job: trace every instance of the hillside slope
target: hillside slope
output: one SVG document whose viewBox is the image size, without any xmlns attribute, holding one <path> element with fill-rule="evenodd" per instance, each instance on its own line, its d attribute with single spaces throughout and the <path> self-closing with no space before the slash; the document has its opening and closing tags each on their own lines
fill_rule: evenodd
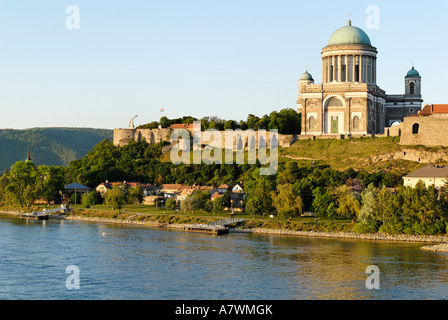
<svg viewBox="0 0 448 320">
<path fill-rule="evenodd" d="M 5 168 L 9 168 L 14 162 L 26 159 L 28 148 L 29 147 L 32 160 L 36 165 L 66 165 L 71 161 L 81 158 L 99 142 L 105 139 L 113 140 L 113 130 L 105 129 L 81 128 L 33 128 L 24 130 L 4 129 L 0 129 L 0 171 Z"/>
<path fill-rule="evenodd" d="M 427 148 L 422 146 L 400 146 L 398 137 L 388 137 L 384 138 L 371 138 L 349 139 L 340 140 L 336 139 L 330 139 L 312 140 L 308 139 L 296 141 L 290 148 L 280 148 L 279 156 L 281 161 L 313 162 L 316 165 L 328 165 L 335 169 L 343 171 L 349 168 L 362 169 L 372 172 L 381 171 L 396 171 L 402 173 L 406 173 L 417 169 L 429 163 L 444 165 L 448 164 L 448 153 L 446 149 L 442 147 Z"/>
<path fill-rule="evenodd" d="M 381 171 L 393 171 L 400 174 L 405 174 L 418 169 L 429 163 L 440 165 L 448 165 L 448 148 L 440 147 L 408 146 L 400 146 L 398 137 L 382 137 L 378 138 L 340 139 L 316 139 L 318 140 L 305 139 L 297 141 L 287 148 L 279 148 L 279 163 L 283 163 L 293 161 L 306 166 L 313 164 L 317 166 L 327 165 L 336 170 L 344 171 L 350 168 L 357 170 L 364 170 L 371 173 Z M 167 162 L 171 161 L 169 149 L 165 149 L 165 152 L 160 160 Z M 192 154 L 190 158 L 192 162 Z"/>
</svg>

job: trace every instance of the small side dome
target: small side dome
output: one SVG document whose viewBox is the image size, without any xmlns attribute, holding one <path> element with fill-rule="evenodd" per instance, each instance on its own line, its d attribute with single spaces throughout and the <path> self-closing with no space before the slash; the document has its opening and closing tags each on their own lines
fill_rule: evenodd
<svg viewBox="0 0 448 320">
<path fill-rule="evenodd" d="M 418 71 L 416 69 L 415 71 L 414 65 L 410 71 L 409 71 L 405 77 L 406 78 L 421 78 L 421 77 Z"/>
<path fill-rule="evenodd" d="M 299 81 L 310 81 L 314 82 L 314 80 L 311 74 L 306 71 L 307 72 L 303 73 L 299 79 Z"/>
</svg>

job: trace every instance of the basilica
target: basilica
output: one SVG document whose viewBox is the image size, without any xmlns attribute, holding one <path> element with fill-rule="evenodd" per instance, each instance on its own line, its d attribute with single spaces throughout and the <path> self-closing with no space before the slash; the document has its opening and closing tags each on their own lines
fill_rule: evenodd
<svg viewBox="0 0 448 320">
<path fill-rule="evenodd" d="M 301 135 L 318 136 L 344 135 L 351 136 L 359 136 L 384 133 L 384 128 L 401 123 L 405 117 L 416 114 L 422 109 L 421 77 L 418 71 L 413 67 L 404 77 L 405 87 L 404 94 L 389 95 L 377 85 L 377 49 L 372 45 L 369 37 L 363 30 L 352 25 L 350 19 L 347 25 L 335 31 L 331 36 L 326 47 L 322 48 L 322 84 L 315 84 L 312 75 L 307 71 L 299 78 L 299 94 L 297 102 L 298 113 L 302 115 Z"/>
</svg>

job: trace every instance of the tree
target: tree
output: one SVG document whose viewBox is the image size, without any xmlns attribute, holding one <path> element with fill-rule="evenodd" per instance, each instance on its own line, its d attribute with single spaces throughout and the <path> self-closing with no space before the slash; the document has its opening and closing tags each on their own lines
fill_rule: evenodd
<svg viewBox="0 0 448 320">
<path fill-rule="evenodd" d="M 166 209 L 169 210 L 176 210 L 177 206 L 176 200 L 171 198 L 169 198 L 168 200 L 167 198 L 166 205 Z"/>
<path fill-rule="evenodd" d="M 245 207 L 246 212 L 247 212 L 254 215 L 259 215 L 263 213 L 263 204 L 261 200 L 259 198 L 255 197 L 252 197 L 246 202 Z"/>
<path fill-rule="evenodd" d="M 204 208 L 203 206 L 204 211 L 208 212 L 212 212 L 214 208 L 212 201 L 209 199 L 207 199 L 204 204 Z"/>
<path fill-rule="evenodd" d="M 316 212 L 319 217 L 323 218 L 327 216 L 327 211 L 328 207 L 333 201 L 330 194 L 328 193 L 326 188 L 318 187 L 313 191 L 313 195 L 314 199 L 312 203 L 312 207 L 314 212 Z"/>
<path fill-rule="evenodd" d="M 276 192 L 272 192 L 272 196 L 273 204 L 277 211 L 280 217 L 287 217 L 291 216 L 293 217 L 297 216 L 301 214 L 303 209 L 303 202 L 301 197 L 293 192 L 293 188 L 291 184 L 284 184 L 278 186 Z"/>
<path fill-rule="evenodd" d="M 236 121 L 232 120 L 227 120 L 226 122 L 225 120 L 224 127 L 225 131 L 226 129 L 230 129 L 234 130 L 237 129 L 238 125 Z"/>
<path fill-rule="evenodd" d="M 336 206 L 334 202 L 331 202 L 327 208 L 326 211 L 326 215 L 330 221 L 335 221 L 337 216 L 338 215 Z"/>
<path fill-rule="evenodd" d="M 108 190 L 105 196 L 105 205 L 113 209 L 114 210 L 120 210 L 126 203 L 126 197 L 124 193 L 119 186 L 115 185 L 111 190 Z"/>
<path fill-rule="evenodd" d="M 340 217 L 344 217 L 353 219 L 357 217 L 359 213 L 360 209 L 360 203 L 351 191 L 346 185 L 342 185 L 335 190 L 335 194 L 337 199 L 338 205 L 337 212 Z"/>
<path fill-rule="evenodd" d="M 14 202 L 18 204 L 22 207 L 29 207 L 34 201 L 37 195 L 38 190 L 37 185 L 38 180 L 37 177 L 37 170 L 32 162 L 19 161 L 14 164 L 8 174 L 9 182 L 8 186 L 6 188 L 6 192 L 10 194 Z"/>
<path fill-rule="evenodd" d="M 131 204 L 139 204 L 143 202 L 143 193 L 142 189 L 140 185 L 138 185 L 138 186 L 130 188 L 127 191 L 127 199 L 126 203 Z"/>
<path fill-rule="evenodd" d="M 362 204 L 358 218 L 358 220 L 361 224 L 370 225 L 377 225 L 377 199 L 376 190 L 375 186 L 371 183 L 361 194 L 361 202 Z"/>
<path fill-rule="evenodd" d="M 196 208 L 201 209 L 205 209 L 205 205 L 206 203 L 210 198 L 208 191 L 195 190 L 197 191 L 195 193 L 194 191 L 194 196 L 196 204 Z"/>
<path fill-rule="evenodd" d="M 99 203 L 99 197 L 96 191 L 89 191 L 91 192 L 84 193 L 81 198 L 81 202 L 83 207 L 85 208 L 89 208 L 93 206 L 94 205 Z"/>
<path fill-rule="evenodd" d="M 195 197 L 191 196 L 186 197 L 181 203 L 181 209 L 184 213 L 185 211 L 185 215 L 188 215 L 188 212 L 194 213 L 193 212 L 195 208 L 196 200 L 195 202 Z"/>
<path fill-rule="evenodd" d="M 40 166 L 37 168 L 36 195 L 38 197 L 44 199 L 48 202 L 55 198 L 55 190 L 61 190 L 63 189 L 65 177 L 64 176 L 64 169 L 60 167 L 52 166 Z"/>
<path fill-rule="evenodd" d="M 213 200 L 213 211 L 216 212 L 223 211 L 226 206 L 225 200 L 227 200 L 222 196 L 220 196 Z"/>
</svg>

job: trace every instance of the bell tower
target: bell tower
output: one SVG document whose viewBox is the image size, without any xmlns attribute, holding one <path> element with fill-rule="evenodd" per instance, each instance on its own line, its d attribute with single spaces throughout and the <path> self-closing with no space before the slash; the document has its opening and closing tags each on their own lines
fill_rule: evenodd
<svg viewBox="0 0 448 320">
<path fill-rule="evenodd" d="M 418 71 L 413 66 L 411 70 L 409 71 L 405 77 L 405 96 L 408 96 L 421 98 L 421 77 Z"/>
</svg>

